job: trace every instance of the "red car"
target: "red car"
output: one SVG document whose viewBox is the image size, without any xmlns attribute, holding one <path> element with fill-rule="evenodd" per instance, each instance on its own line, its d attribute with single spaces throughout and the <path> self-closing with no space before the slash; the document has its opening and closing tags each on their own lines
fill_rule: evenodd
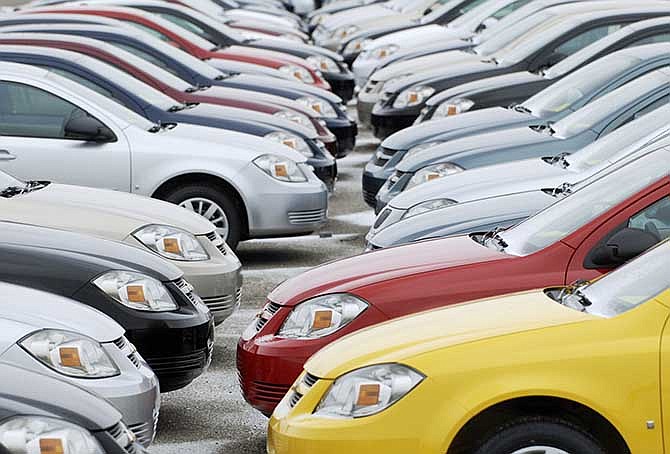
<svg viewBox="0 0 670 454">
<path fill-rule="evenodd" d="M 237 365 L 242 390 L 246 401 L 268 416 L 300 373 L 306 360 L 321 348 L 350 333 L 390 319 L 443 306 L 502 294 L 571 283 L 579 279 L 592 279 L 623 263 L 670 235 L 670 147 L 652 151 L 624 166 L 597 177 L 592 183 L 509 230 L 432 240 L 373 252 L 333 262 L 313 269 L 283 283 L 270 293 L 266 306 L 244 333 L 238 344 Z M 501 318 L 515 315 L 501 313 Z"/>
<path fill-rule="evenodd" d="M 324 89 L 330 90 L 330 86 L 313 67 L 303 59 L 279 52 L 240 46 L 230 46 L 218 51 L 213 44 L 184 29 L 179 27 L 157 15 L 132 8 L 122 7 L 66 6 L 46 7 L 30 9 L 20 12 L 24 14 L 46 13 L 85 14 L 113 18 L 133 25 L 148 32 L 193 55 L 202 60 L 219 59 L 248 63 L 267 67 L 275 69 L 305 83 Z"/>
<path fill-rule="evenodd" d="M 262 102 L 245 100 L 240 95 L 243 90 L 214 87 L 201 91 L 187 86 L 179 80 L 171 77 L 164 80 L 153 74 L 146 67 L 140 58 L 135 62 L 126 61 L 117 57 L 111 45 L 77 36 L 53 35 L 22 33 L 20 38 L 15 34 L 0 34 L 0 44 L 7 45 L 28 45 L 44 47 L 52 47 L 85 54 L 117 67 L 125 71 L 140 80 L 182 103 L 205 103 L 237 108 L 271 114 L 289 110 L 280 106 Z M 331 154 L 335 154 L 337 150 L 337 138 L 304 107 L 299 112 L 311 125 L 318 135 L 317 139 L 322 141 Z"/>
</svg>

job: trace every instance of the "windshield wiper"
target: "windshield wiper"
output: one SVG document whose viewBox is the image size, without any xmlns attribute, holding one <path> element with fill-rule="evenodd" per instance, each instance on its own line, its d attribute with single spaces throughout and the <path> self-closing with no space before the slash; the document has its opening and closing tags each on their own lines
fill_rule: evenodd
<svg viewBox="0 0 670 454">
<path fill-rule="evenodd" d="M 214 52 L 219 51 L 224 49 L 228 47 L 228 45 L 217 45 L 210 50 L 212 52 Z"/>
<path fill-rule="evenodd" d="M 533 125 L 529 126 L 529 128 L 537 132 L 542 133 L 548 134 L 553 136 L 556 132 L 553 127 L 551 122 L 545 123 L 547 124 Z"/>
<path fill-rule="evenodd" d="M 6 198 L 10 198 L 15 196 L 32 192 L 43 188 L 49 185 L 51 183 L 48 181 L 29 181 L 23 186 L 11 186 L 6 188 L 0 192 L 0 197 Z"/>
<path fill-rule="evenodd" d="M 585 280 L 579 280 L 569 286 L 564 288 L 557 296 L 557 301 L 561 304 L 565 306 L 582 312 L 586 312 L 586 308 L 592 305 L 592 303 L 583 292 L 583 289 L 591 283 Z"/>
<path fill-rule="evenodd" d="M 551 158 L 550 159 L 549 163 L 560 167 L 564 169 L 570 166 L 570 162 L 567 160 L 567 156 L 570 154 L 566 152 L 563 152 Z"/>
<path fill-rule="evenodd" d="M 210 87 L 211 89 L 211 85 L 198 85 L 187 88 L 185 91 L 187 93 L 191 93 L 208 90 Z"/>
<path fill-rule="evenodd" d="M 532 112 L 531 110 L 521 104 L 517 104 L 509 107 L 518 112 L 531 114 Z"/>
<path fill-rule="evenodd" d="M 191 109 L 200 104 L 196 102 L 188 102 L 179 105 L 175 105 L 169 108 L 168 111 L 172 113 L 182 111 L 187 109 Z"/>
<path fill-rule="evenodd" d="M 163 130 L 169 130 L 174 129 L 177 125 L 177 123 L 173 122 L 166 122 L 164 123 L 159 121 L 159 122 L 154 125 L 149 129 L 148 128 L 148 132 L 153 133 L 157 133 Z"/>
<path fill-rule="evenodd" d="M 508 247 L 508 243 L 501 237 L 500 233 L 506 229 L 500 226 L 488 232 L 483 236 L 481 240 L 483 245 L 487 246 L 492 243 L 499 252 L 503 252 Z"/>
<path fill-rule="evenodd" d="M 560 196 L 566 196 L 572 194 L 573 190 L 574 184 L 568 183 L 566 182 L 561 185 L 554 188 L 545 188 L 541 190 L 550 196 L 557 198 Z"/>
<path fill-rule="evenodd" d="M 232 77 L 236 75 L 239 75 L 240 73 L 225 72 L 215 77 L 214 80 L 219 81 L 221 81 Z"/>
</svg>

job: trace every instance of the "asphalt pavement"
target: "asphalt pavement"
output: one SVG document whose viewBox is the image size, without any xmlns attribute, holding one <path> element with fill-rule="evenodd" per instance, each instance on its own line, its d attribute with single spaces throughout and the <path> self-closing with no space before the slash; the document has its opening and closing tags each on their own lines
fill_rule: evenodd
<svg viewBox="0 0 670 454">
<path fill-rule="evenodd" d="M 358 254 L 364 249 L 364 237 L 374 217 L 371 209 L 363 202 L 360 189 L 362 169 L 376 146 L 375 140 L 367 131 L 362 131 L 355 152 L 338 161 L 339 177 L 334 194 L 330 198 L 328 224 L 312 236 L 248 241 L 240 245 L 238 254 L 244 266 L 243 300 L 241 309 L 217 329 L 213 363 L 208 372 L 183 390 L 164 395 L 157 438 L 150 452 L 156 454 L 264 454 L 267 418 L 247 405 L 241 395 L 237 380 L 235 362 L 235 347 L 240 335 L 265 303 L 266 295 L 279 283 L 309 268 L 331 260 Z"/>
</svg>

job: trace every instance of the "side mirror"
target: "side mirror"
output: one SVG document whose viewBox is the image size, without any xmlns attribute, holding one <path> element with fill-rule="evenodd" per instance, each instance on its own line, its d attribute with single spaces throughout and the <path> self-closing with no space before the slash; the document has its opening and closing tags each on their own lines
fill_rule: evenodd
<svg viewBox="0 0 670 454">
<path fill-rule="evenodd" d="M 632 228 L 625 228 L 614 234 L 604 245 L 599 246 L 592 251 L 591 256 L 591 261 L 595 266 L 611 267 L 620 265 L 636 257 L 655 245 L 661 240 L 654 234 L 643 230 Z"/>
<path fill-rule="evenodd" d="M 97 119 L 89 115 L 82 115 L 68 120 L 64 128 L 65 138 L 77 139 L 96 142 L 111 142 L 116 140 L 116 137 L 110 129 Z"/>
</svg>

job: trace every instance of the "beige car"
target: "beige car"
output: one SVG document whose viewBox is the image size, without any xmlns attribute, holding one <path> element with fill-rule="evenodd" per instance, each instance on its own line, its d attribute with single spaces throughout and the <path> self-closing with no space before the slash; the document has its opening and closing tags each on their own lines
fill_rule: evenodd
<svg viewBox="0 0 670 454">
<path fill-rule="evenodd" d="M 209 308 L 217 324 L 223 322 L 239 306 L 242 287 L 241 264 L 237 257 L 216 232 L 214 225 L 203 217 L 185 209 L 163 201 L 121 192 L 37 181 L 21 181 L 0 171 L 0 220 L 48 227 L 88 234 L 122 242 L 147 249 L 178 266 Z"/>
</svg>

